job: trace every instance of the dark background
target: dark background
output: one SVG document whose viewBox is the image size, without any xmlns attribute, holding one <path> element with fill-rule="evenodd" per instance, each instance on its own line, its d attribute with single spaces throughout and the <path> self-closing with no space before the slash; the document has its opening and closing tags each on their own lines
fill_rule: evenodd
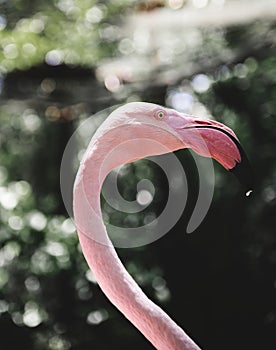
<svg viewBox="0 0 276 350">
<path fill-rule="evenodd" d="M 192 96 L 195 105 L 199 106 L 209 113 L 235 130 L 248 154 L 255 174 L 255 187 L 251 197 L 246 197 L 235 177 L 215 163 L 216 183 L 214 197 L 206 218 L 197 230 L 190 235 L 186 235 L 186 228 L 197 197 L 196 169 L 191 156 L 187 150 L 176 152 L 186 172 L 189 186 L 188 203 L 180 220 L 171 231 L 161 239 L 147 246 L 135 249 L 118 249 L 118 253 L 129 271 L 139 283 L 147 295 L 171 315 L 203 349 L 271 350 L 276 348 L 275 268 L 276 262 L 275 212 L 276 206 L 276 168 L 275 157 L 276 135 L 275 121 L 276 107 L 276 22 L 264 18 L 224 27 L 200 28 L 201 45 L 177 53 L 170 63 L 162 64 L 153 63 L 149 74 L 141 79 L 134 75 L 132 81 L 119 77 L 120 90 L 110 89 L 99 77 L 98 68 L 105 59 L 122 60 L 122 40 L 129 36 L 123 31 L 113 36 L 126 17 L 134 13 L 143 16 L 165 10 L 168 17 L 192 4 L 181 0 L 179 10 L 169 8 L 171 2 L 155 1 L 139 2 L 63 1 L 1 1 L 0 30 L 0 79 L 1 85 L 0 130 L 0 336 L 2 348 L 44 350 L 83 349 L 153 349 L 142 335 L 110 304 L 93 279 L 79 248 L 77 235 L 62 202 L 59 180 L 61 158 L 69 138 L 80 123 L 91 115 L 115 104 L 136 100 L 146 101 L 174 107 L 171 97 L 175 93 Z M 143 166 L 156 187 L 156 196 L 149 211 L 159 214 L 166 203 L 169 187 L 163 172 L 149 161 L 140 161 L 129 167 L 119 186 L 125 199 L 134 200 L 139 167 Z M 102 207 L 111 222 L 125 223 L 125 215 Z M 205 89 L 196 88 L 194 83 L 197 76 L 207 78 L 211 85 Z M 186 71 L 179 62 L 187 58 L 193 61 L 193 67 Z M 142 214 L 134 214 L 135 223 L 143 222 Z M 95 9 L 87 16 L 87 11 L 97 5 L 101 15 Z M 223 50 L 228 53 L 220 57 L 217 53 Z M 165 71 L 169 79 L 160 78 Z M 218 31 L 223 41 L 218 43 Z"/>
</svg>

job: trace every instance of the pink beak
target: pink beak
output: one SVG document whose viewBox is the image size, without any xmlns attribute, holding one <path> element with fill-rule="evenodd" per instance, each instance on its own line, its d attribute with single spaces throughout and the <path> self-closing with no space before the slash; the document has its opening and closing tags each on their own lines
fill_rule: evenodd
<svg viewBox="0 0 276 350">
<path fill-rule="evenodd" d="M 183 126 L 175 126 L 175 128 L 180 135 L 186 146 L 192 149 L 197 153 L 202 156 L 214 158 L 216 160 L 226 169 L 234 173 L 247 192 L 253 189 L 253 179 L 251 166 L 245 153 L 237 137 L 234 132 L 223 124 L 212 120 L 198 118 L 185 115 L 184 117 L 185 123 Z"/>
</svg>

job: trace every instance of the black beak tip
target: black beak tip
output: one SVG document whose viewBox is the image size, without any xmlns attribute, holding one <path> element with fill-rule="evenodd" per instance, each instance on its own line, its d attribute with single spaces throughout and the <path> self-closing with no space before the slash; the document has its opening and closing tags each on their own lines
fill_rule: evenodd
<svg viewBox="0 0 276 350">
<path fill-rule="evenodd" d="M 185 127 L 189 129 L 192 128 L 202 129 L 200 128 L 209 129 L 214 129 L 219 131 L 223 133 L 229 137 L 236 146 L 239 151 L 241 159 L 239 163 L 238 161 L 235 166 L 231 169 L 230 170 L 237 178 L 241 184 L 245 192 L 246 196 L 249 196 L 253 190 L 254 186 L 254 180 L 253 171 L 251 167 L 251 166 L 246 154 L 243 149 L 240 143 L 232 134 L 227 131 L 216 126 L 210 125 L 196 125 L 198 126 L 187 127 Z"/>
<path fill-rule="evenodd" d="M 254 187 L 254 180 L 253 171 L 251 166 L 247 158 L 243 157 L 242 156 L 242 161 L 236 164 L 234 168 L 230 169 L 230 173 L 231 171 L 237 178 L 241 184 L 247 196 L 249 196 L 252 191 L 253 191 Z"/>
</svg>

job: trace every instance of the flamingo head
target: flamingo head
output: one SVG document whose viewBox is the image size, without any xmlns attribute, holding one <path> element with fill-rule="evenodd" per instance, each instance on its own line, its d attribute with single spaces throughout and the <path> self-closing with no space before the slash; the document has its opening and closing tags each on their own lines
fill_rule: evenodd
<svg viewBox="0 0 276 350">
<path fill-rule="evenodd" d="M 251 191 L 253 187 L 253 179 L 251 166 L 245 153 L 236 135 L 230 128 L 219 122 L 209 119 L 204 119 L 178 112 L 172 109 L 150 103 L 134 102 L 124 106 L 126 115 L 145 121 L 161 129 L 165 129 L 176 136 L 182 142 L 182 147 L 176 148 L 190 148 L 198 154 L 202 156 L 213 158 L 217 161 L 227 170 L 234 173 L 246 191 Z"/>
</svg>

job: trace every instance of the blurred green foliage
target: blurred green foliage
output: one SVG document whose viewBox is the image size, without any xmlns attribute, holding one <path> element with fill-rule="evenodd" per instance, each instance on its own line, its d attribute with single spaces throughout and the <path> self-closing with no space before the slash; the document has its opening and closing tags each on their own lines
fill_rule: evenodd
<svg viewBox="0 0 276 350">
<path fill-rule="evenodd" d="M 0 109 L 0 219 L 0 336 L 4 348 L 15 349 L 56 350 L 101 348 L 151 348 L 137 331 L 113 307 L 101 292 L 81 253 L 74 225 L 63 206 L 59 186 L 59 170 L 62 154 L 69 138 L 75 129 L 94 109 L 84 111 L 78 106 L 71 112 L 72 99 L 60 93 L 52 100 L 53 79 L 46 76 L 42 88 L 48 93 L 34 103 L 34 95 L 20 100 L 5 93 L 9 80 L 9 74 L 38 65 L 43 70 L 43 62 L 58 67 L 63 65 L 93 67 L 101 58 L 118 56 L 119 25 L 118 16 L 127 13 L 134 1 L 14 1 L 1 1 L 0 28 L 0 66 L 4 96 Z M 219 36 L 212 31 L 202 30 L 202 46 L 197 48 L 199 65 L 209 67 L 178 81 L 177 85 L 157 87 L 146 82 L 140 87 L 125 84 L 126 96 L 117 98 L 121 103 L 131 98 L 171 105 L 171 98 L 176 91 L 202 111 L 214 116 L 235 130 L 247 150 L 255 171 L 256 187 L 252 196 L 247 199 L 241 192 L 235 179 L 216 164 L 216 188 L 214 200 L 206 219 L 192 236 L 185 235 L 185 229 L 197 195 L 194 164 L 187 151 L 177 153 L 187 173 L 189 188 L 188 206 L 179 222 L 168 235 L 154 244 L 134 250 L 118 250 L 127 268 L 151 298 L 160 304 L 206 349 L 275 349 L 275 282 L 276 246 L 275 230 L 276 180 L 275 146 L 276 142 L 275 116 L 276 112 L 276 72 L 275 45 L 269 41 L 275 31 L 275 24 L 259 23 L 221 30 Z M 161 211 L 166 203 L 168 188 L 164 174 L 149 161 L 143 160 L 126 167 L 118 185 L 125 199 L 134 200 L 136 185 L 145 176 L 156 184 L 156 196 L 147 213 L 153 217 Z M 103 201 L 104 219 L 108 222 L 138 226 L 144 219 L 143 213 L 126 217 L 107 206 Z M 220 50 L 231 50 L 234 58 L 222 64 L 211 54 Z M 99 100 L 97 107 L 107 108 L 108 102 Z M 208 83 L 204 89 L 197 81 Z M 74 77 L 76 84 L 85 79 Z M 79 95 L 78 87 L 71 95 Z M 244 45 L 245 40 L 253 45 Z"/>
<path fill-rule="evenodd" d="M 3 11 L 0 20 L 0 43 L 3 49 L 0 54 L 1 72 L 8 72 L 16 69 L 26 69 L 43 62 L 45 58 L 49 64 L 57 65 L 62 62 L 71 65 L 91 66 L 104 57 L 111 56 L 115 50 L 114 43 L 118 40 L 119 30 L 113 19 L 135 1 L 131 0 L 116 1 L 111 0 L 105 2 L 93 0 L 81 1 L 74 0 L 26 1 L 5 1 L 1 6 Z"/>
</svg>

